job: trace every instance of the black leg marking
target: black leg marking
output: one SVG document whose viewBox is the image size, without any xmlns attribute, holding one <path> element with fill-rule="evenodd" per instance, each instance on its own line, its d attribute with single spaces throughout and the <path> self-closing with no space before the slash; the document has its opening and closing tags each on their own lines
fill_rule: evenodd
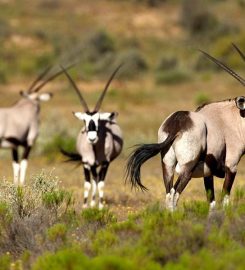
<svg viewBox="0 0 245 270">
<path fill-rule="evenodd" d="M 91 169 L 91 171 L 93 178 L 96 182 L 97 184 L 98 178 L 97 171 L 96 170 L 96 166 L 92 166 Z"/>
<path fill-rule="evenodd" d="M 89 182 L 90 184 L 90 170 L 89 169 L 84 167 L 84 171 L 85 181 Z"/>
<path fill-rule="evenodd" d="M 97 167 L 96 166 L 92 166 L 91 168 L 92 178 L 93 176 L 92 187 L 92 196 L 91 205 L 92 207 L 95 206 L 96 192 L 98 180 L 97 169 L 96 171 Z"/>
<path fill-rule="evenodd" d="M 223 196 L 228 195 L 230 195 L 230 192 L 236 175 L 236 172 L 234 172 L 234 173 L 230 171 L 230 169 L 226 167 L 225 170 L 225 180 L 223 186 L 222 194 Z"/>
<path fill-rule="evenodd" d="M 105 179 L 105 175 L 106 176 L 109 165 L 109 162 L 106 162 L 102 164 L 99 174 L 99 179 L 97 180 L 102 181 L 106 180 Z"/>
<path fill-rule="evenodd" d="M 204 184 L 206 192 L 208 202 L 210 203 L 215 200 L 214 185 L 213 176 L 208 176 L 210 177 L 204 177 Z"/>
<path fill-rule="evenodd" d="M 19 162 L 18 151 L 18 149 L 17 148 L 13 148 L 12 151 L 12 156 L 13 162 L 14 160 L 17 164 Z"/>
<path fill-rule="evenodd" d="M 99 207 L 103 208 L 103 203 L 104 187 L 104 181 L 108 170 L 109 164 L 109 162 L 104 162 L 101 166 L 99 174 L 99 180 L 98 178 L 99 183 L 98 183 L 99 199 Z"/>
<path fill-rule="evenodd" d="M 22 159 L 28 159 L 30 152 L 32 147 L 30 146 L 26 146 L 23 154 Z"/>
<path fill-rule="evenodd" d="M 180 174 L 174 186 L 175 191 L 179 193 L 180 195 L 190 180 L 191 179 L 192 171 L 191 171 L 187 169 L 184 173 Z"/>
</svg>

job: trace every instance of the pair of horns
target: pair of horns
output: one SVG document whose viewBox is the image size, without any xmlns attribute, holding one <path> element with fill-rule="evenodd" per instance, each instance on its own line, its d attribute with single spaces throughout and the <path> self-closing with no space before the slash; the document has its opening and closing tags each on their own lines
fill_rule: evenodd
<svg viewBox="0 0 245 270">
<path fill-rule="evenodd" d="M 69 69 L 75 65 L 75 63 L 68 65 L 67 67 L 60 70 L 52 75 L 44 81 L 38 85 L 37 85 L 48 73 L 51 70 L 52 66 L 48 66 L 32 83 L 28 89 L 27 91 L 29 94 L 32 93 L 37 92 L 49 82 L 51 81 L 60 75 L 65 71 L 63 70 L 67 70 Z"/>
<path fill-rule="evenodd" d="M 120 64 L 115 70 L 112 74 L 107 82 L 101 95 L 97 102 L 93 111 L 94 112 L 98 112 L 100 108 L 106 93 L 109 87 L 111 82 L 115 76 L 116 74 L 123 64 Z M 61 66 L 62 71 L 64 72 L 70 82 L 72 86 L 75 90 L 85 111 L 88 112 L 89 112 L 89 108 L 79 89 L 72 78 L 71 77 L 65 68 Z"/>
<path fill-rule="evenodd" d="M 230 68 L 219 60 L 218 60 L 212 56 L 205 52 L 201 50 L 200 50 L 202 53 L 212 61 L 222 68 L 236 79 L 244 86 L 245 86 L 245 79 L 244 79 L 235 72 Z M 245 56 L 243 52 L 234 44 L 232 42 L 232 45 L 240 55 L 243 60 L 245 61 Z"/>
</svg>

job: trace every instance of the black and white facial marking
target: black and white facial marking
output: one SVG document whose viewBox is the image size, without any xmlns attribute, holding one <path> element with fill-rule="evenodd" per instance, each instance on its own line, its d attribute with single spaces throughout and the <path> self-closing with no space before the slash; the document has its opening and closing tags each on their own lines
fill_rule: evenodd
<svg viewBox="0 0 245 270">
<path fill-rule="evenodd" d="M 92 144 L 96 144 L 97 143 L 99 139 L 99 135 L 98 134 L 100 125 L 100 121 L 111 121 L 117 114 L 114 112 L 110 113 L 104 112 L 106 113 L 94 112 L 88 112 L 84 113 L 80 112 L 75 112 L 74 115 L 80 120 L 84 121 L 85 125 L 85 129 L 87 134 L 87 138 L 88 142 Z"/>
<path fill-rule="evenodd" d="M 244 111 L 245 109 L 245 97 L 244 96 L 240 96 L 235 99 L 236 105 L 238 108 L 239 109 L 242 111 Z"/>
</svg>

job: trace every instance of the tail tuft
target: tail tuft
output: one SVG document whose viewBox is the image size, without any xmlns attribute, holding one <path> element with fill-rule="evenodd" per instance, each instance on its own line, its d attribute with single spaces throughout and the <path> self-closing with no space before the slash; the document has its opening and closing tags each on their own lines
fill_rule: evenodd
<svg viewBox="0 0 245 270">
<path fill-rule="evenodd" d="M 141 175 L 140 170 L 143 163 L 145 162 L 149 159 L 161 152 L 164 156 L 165 155 L 171 146 L 175 138 L 175 136 L 168 136 L 166 140 L 164 142 L 157 144 L 159 143 L 153 144 L 146 144 L 138 145 L 136 149 L 133 151 L 129 157 L 126 167 L 126 180 L 129 179 L 131 183 L 132 187 L 138 187 L 143 191 L 147 190 L 147 189 L 141 182 Z"/>
<path fill-rule="evenodd" d="M 65 160 L 68 162 L 81 162 L 81 157 L 78 153 L 74 153 L 68 152 L 65 150 L 61 148 L 60 151 L 63 155 L 69 158 L 70 159 Z"/>
</svg>

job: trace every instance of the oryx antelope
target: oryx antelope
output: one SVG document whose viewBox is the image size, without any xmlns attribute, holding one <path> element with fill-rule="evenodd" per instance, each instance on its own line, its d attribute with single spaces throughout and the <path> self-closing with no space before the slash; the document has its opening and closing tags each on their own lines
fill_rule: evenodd
<svg viewBox="0 0 245 270">
<path fill-rule="evenodd" d="M 61 74 L 64 70 L 61 70 L 52 75 L 45 80 L 41 81 L 47 74 L 51 68 L 49 67 L 42 72 L 26 91 L 20 91 L 21 98 L 15 104 L 10 107 L 0 108 L 0 148 L 11 148 L 12 152 L 14 181 L 15 185 L 23 185 L 24 183 L 28 162 L 28 158 L 32 147 L 38 135 L 39 129 L 39 123 L 40 101 L 48 101 L 52 97 L 52 93 L 39 93 L 40 90 L 49 82 Z M 24 150 L 21 160 L 19 162 L 18 150 L 19 146 L 23 146 Z"/>
<path fill-rule="evenodd" d="M 171 212 L 176 208 L 179 197 L 191 178 L 204 177 L 204 182 L 211 210 L 215 205 L 215 201 L 213 181 L 213 175 L 221 178 L 225 177 L 222 193 L 223 197 L 223 207 L 229 203 L 229 197 L 233 182 L 235 178 L 237 170 L 237 166 L 242 156 L 245 152 L 245 96 L 239 96 L 232 99 L 215 102 L 201 106 L 195 111 L 178 111 L 170 115 L 161 125 L 158 131 L 158 143 L 148 144 L 141 145 L 134 150 L 129 158 L 127 165 L 127 177 L 130 179 L 132 186 L 138 186 L 142 189 L 146 189 L 141 182 L 140 169 L 142 164 L 146 161 L 159 153 L 161 154 L 161 160 L 163 176 L 166 192 L 166 206 Z M 241 83 L 245 86 L 245 80 L 225 65 L 206 53 L 203 53 L 232 75 Z M 177 181 L 173 185 L 173 179 L 175 170 L 178 175 Z"/>
<path fill-rule="evenodd" d="M 110 84 L 120 67 L 120 65 L 111 76 L 104 89 L 93 110 L 91 111 L 81 93 L 75 83 L 67 72 L 64 70 L 65 73 L 72 86 L 75 90 L 79 98 L 85 112 L 75 112 L 74 116 L 85 123 L 79 133 L 77 139 L 76 147 L 78 154 L 73 154 L 62 150 L 62 153 L 69 157 L 71 160 L 80 161 L 83 166 L 85 179 L 84 186 L 84 201 L 83 206 L 85 209 L 88 205 L 88 197 L 91 190 L 91 199 L 90 206 L 93 207 L 96 203 L 96 193 L 98 188 L 99 198 L 99 209 L 103 208 L 104 182 L 109 165 L 120 153 L 123 145 L 122 132 L 116 121 L 117 113 L 115 112 L 99 112 L 103 100 Z M 91 179 L 91 174 L 92 176 L 92 182 Z"/>
</svg>

